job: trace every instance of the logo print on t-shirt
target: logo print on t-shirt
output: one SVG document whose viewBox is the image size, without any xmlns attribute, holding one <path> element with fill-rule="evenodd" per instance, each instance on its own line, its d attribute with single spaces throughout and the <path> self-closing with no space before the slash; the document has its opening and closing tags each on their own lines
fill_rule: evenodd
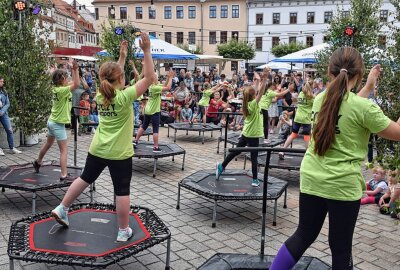
<svg viewBox="0 0 400 270">
<path fill-rule="evenodd" d="M 115 112 L 115 104 L 110 104 L 109 106 L 105 106 L 102 104 L 98 104 L 98 109 L 100 117 L 101 116 L 106 116 L 111 117 L 119 115 Z"/>
</svg>

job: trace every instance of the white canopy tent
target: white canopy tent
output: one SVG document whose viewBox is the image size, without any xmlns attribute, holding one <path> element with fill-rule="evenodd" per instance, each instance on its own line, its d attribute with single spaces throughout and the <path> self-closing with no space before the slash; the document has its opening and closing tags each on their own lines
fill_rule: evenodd
<svg viewBox="0 0 400 270">
<path fill-rule="evenodd" d="M 320 51 L 323 50 L 328 47 L 328 43 L 323 43 L 318 45 L 307 48 L 281 57 L 273 59 L 271 62 L 295 63 L 311 64 L 317 62 L 316 58 L 316 54 Z"/>
<path fill-rule="evenodd" d="M 256 67 L 256 69 L 262 69 L 267 68 L 281 70 L 298 70 L 298 68 L 290 64 L 277 62 L 269 62 L 269 63 Z"/>
</svg>

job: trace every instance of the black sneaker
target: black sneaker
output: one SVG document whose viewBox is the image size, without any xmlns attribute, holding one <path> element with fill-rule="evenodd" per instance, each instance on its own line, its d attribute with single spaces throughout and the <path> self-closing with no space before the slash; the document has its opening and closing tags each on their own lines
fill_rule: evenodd
<svg viewBox="0 0 400 270">
<path fill-rule="evenodd" d="M 162 152 L 160 148 L 158 147 L 153 147 L 153 151 L 154 153 L 158 153 Z"/>
<path fill-rule="evenodd" d="M 60 177 L 60 181 L 68 181 L 70 182 L 74 181 L 77 177 L 72 175 L 69 173 L 64 177 Z"/>
<path fill-rule="evenodd" d="M 35 171 L 37 173 L 39 173 L 39 170 L 41 166 L 37 161 L 38 160 L 34 160 L 32 163 Z"/>
</svg>

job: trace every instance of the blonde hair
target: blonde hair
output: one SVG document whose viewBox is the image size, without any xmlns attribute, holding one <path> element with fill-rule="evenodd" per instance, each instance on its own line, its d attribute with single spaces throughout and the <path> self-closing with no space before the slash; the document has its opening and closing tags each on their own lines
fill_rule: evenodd
<svg viewBox="0 0 400 270">
<path fill-rule="evenodd" d="M 102 95 L 104 99 L 103 100 L 103 106 L 107 107 L 110 105 L 111 101 L 115 96 L 116 92 L 116 90 L 114 86 L 123 76 L 123 71 L 121 67 L 118 63 L 112 62 L 105 62 L 101 67 L 99 71 L 100 84 L 99 91 Z"/>
<path fill-rule="evenodd" d="M 386 175 L 386 171 L 383 167 L 379 166 L 375 166 L 372 170 L 373 173 L 380 172 L 385 176 Z"/>
<path fill-rule="evenodd" d="M 313 96 L 313 90 L 312 86 L 310 82 L 306 82 L 302 88 L 302 91 L 304 94 L 306 98 L 307 99 L 311 99 Z"/>
<path fill-rule="evenodd" d="M 243 115 L 246 117 L 250 116 L 249 115 L 248 107 L 248 103 L 252 101 L 255 97 L 255 93 L 256 91 L 253 86 L 249 86 L 247 87 L 246 87 L 243 93 L 243 107 L 242 105 L 243 111 Z"/>
</svg>

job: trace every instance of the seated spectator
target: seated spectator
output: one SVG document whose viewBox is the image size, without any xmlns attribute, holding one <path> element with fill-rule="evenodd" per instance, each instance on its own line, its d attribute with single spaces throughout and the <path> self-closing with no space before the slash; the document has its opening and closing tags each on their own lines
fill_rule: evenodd
<svg viewBox="0 0 400 270">
<path fill-rule="evenodd" d="M 379 205 L 381 208 L 381 213 L 386 214 L 390 214 L 392 218 L 396 218 L 400 219 L 400 184 L 399 182 L 400 172 L 397 168 L 397 170 L 393 170 L 389 172 L 388 182 L 389 186 L 385 194 L 381 197 L 379 201 Z"/>
<path fill-rule="evenodd" d="M 179 87 L 175 89 L 173 95 L 175 102 L 175 113 L 176 121 L 180 122 L 181 111 L 184 106 L 187 102 L 189 98 L 189 91 L 186 87 L 185 83 L 184 82 L 180 82 L 179 85 Z"/>
<path fill-rule="evenodd" d="M 192 76 L 190 72 L 186 72 L 185 76 L 184 81 L 186 88 L 190 91 L 194 91 L 194 84 Z"/>
<path fill-rule="evenodd" d="M 80 128 L 78 134 L 80 137 L 82 133 L 85 134 L 88 132 L 88 127 L 83 125 L 89 123 L 89 112 L 90 108 L 89 95 L 87 92 L 83 92 L 81 95 L 81 99 L 79 105 L 81 107 L 86 108 L 86 110 L 82 109 L 80 111 L 79 118 Z"/>
<path fill-rule="evenodd" d="M 236 131 L 238 131 L 242 130 L 244 123 L 244 119 L 243 115 L 235 115 L 232 122 L 229 125 L 229 129 Z M 239 111 L 241 113 L 243 113 L 243 111 L 241 107 Z"/>
<path fill-rule="evenodd" d="M 281 139 L 285 139 L 285 141 L 290 134 L 290 129 L 292 125 L 292 120 L 291 120 L 287 111 L 283 111 L 282 115 L 279 117 L 279 121 L 277 127 L 279 131 L 279 135 L 277 136 Z"/>
<path fill-rule="evenodd" d="M 188 103 L 186 103 L 184 107 L 183 109 L 182 107 L 181 114 L 181 120 L 184 122 L 190 122 L 192 119 L 193 113 L 191 108 L 190 108 Z"/>
<path fill-rule="evenodd" d="M 89 123 L 94 124 L 96 124 L 91 129 L 92 134 L 94 134 L 94 132 L 97 127 L 99 123 L 99 119 L 98 115 L 97 104 L 95 100 L 93 100 L 90 104 L 89 122 Z"/>
</svg>

